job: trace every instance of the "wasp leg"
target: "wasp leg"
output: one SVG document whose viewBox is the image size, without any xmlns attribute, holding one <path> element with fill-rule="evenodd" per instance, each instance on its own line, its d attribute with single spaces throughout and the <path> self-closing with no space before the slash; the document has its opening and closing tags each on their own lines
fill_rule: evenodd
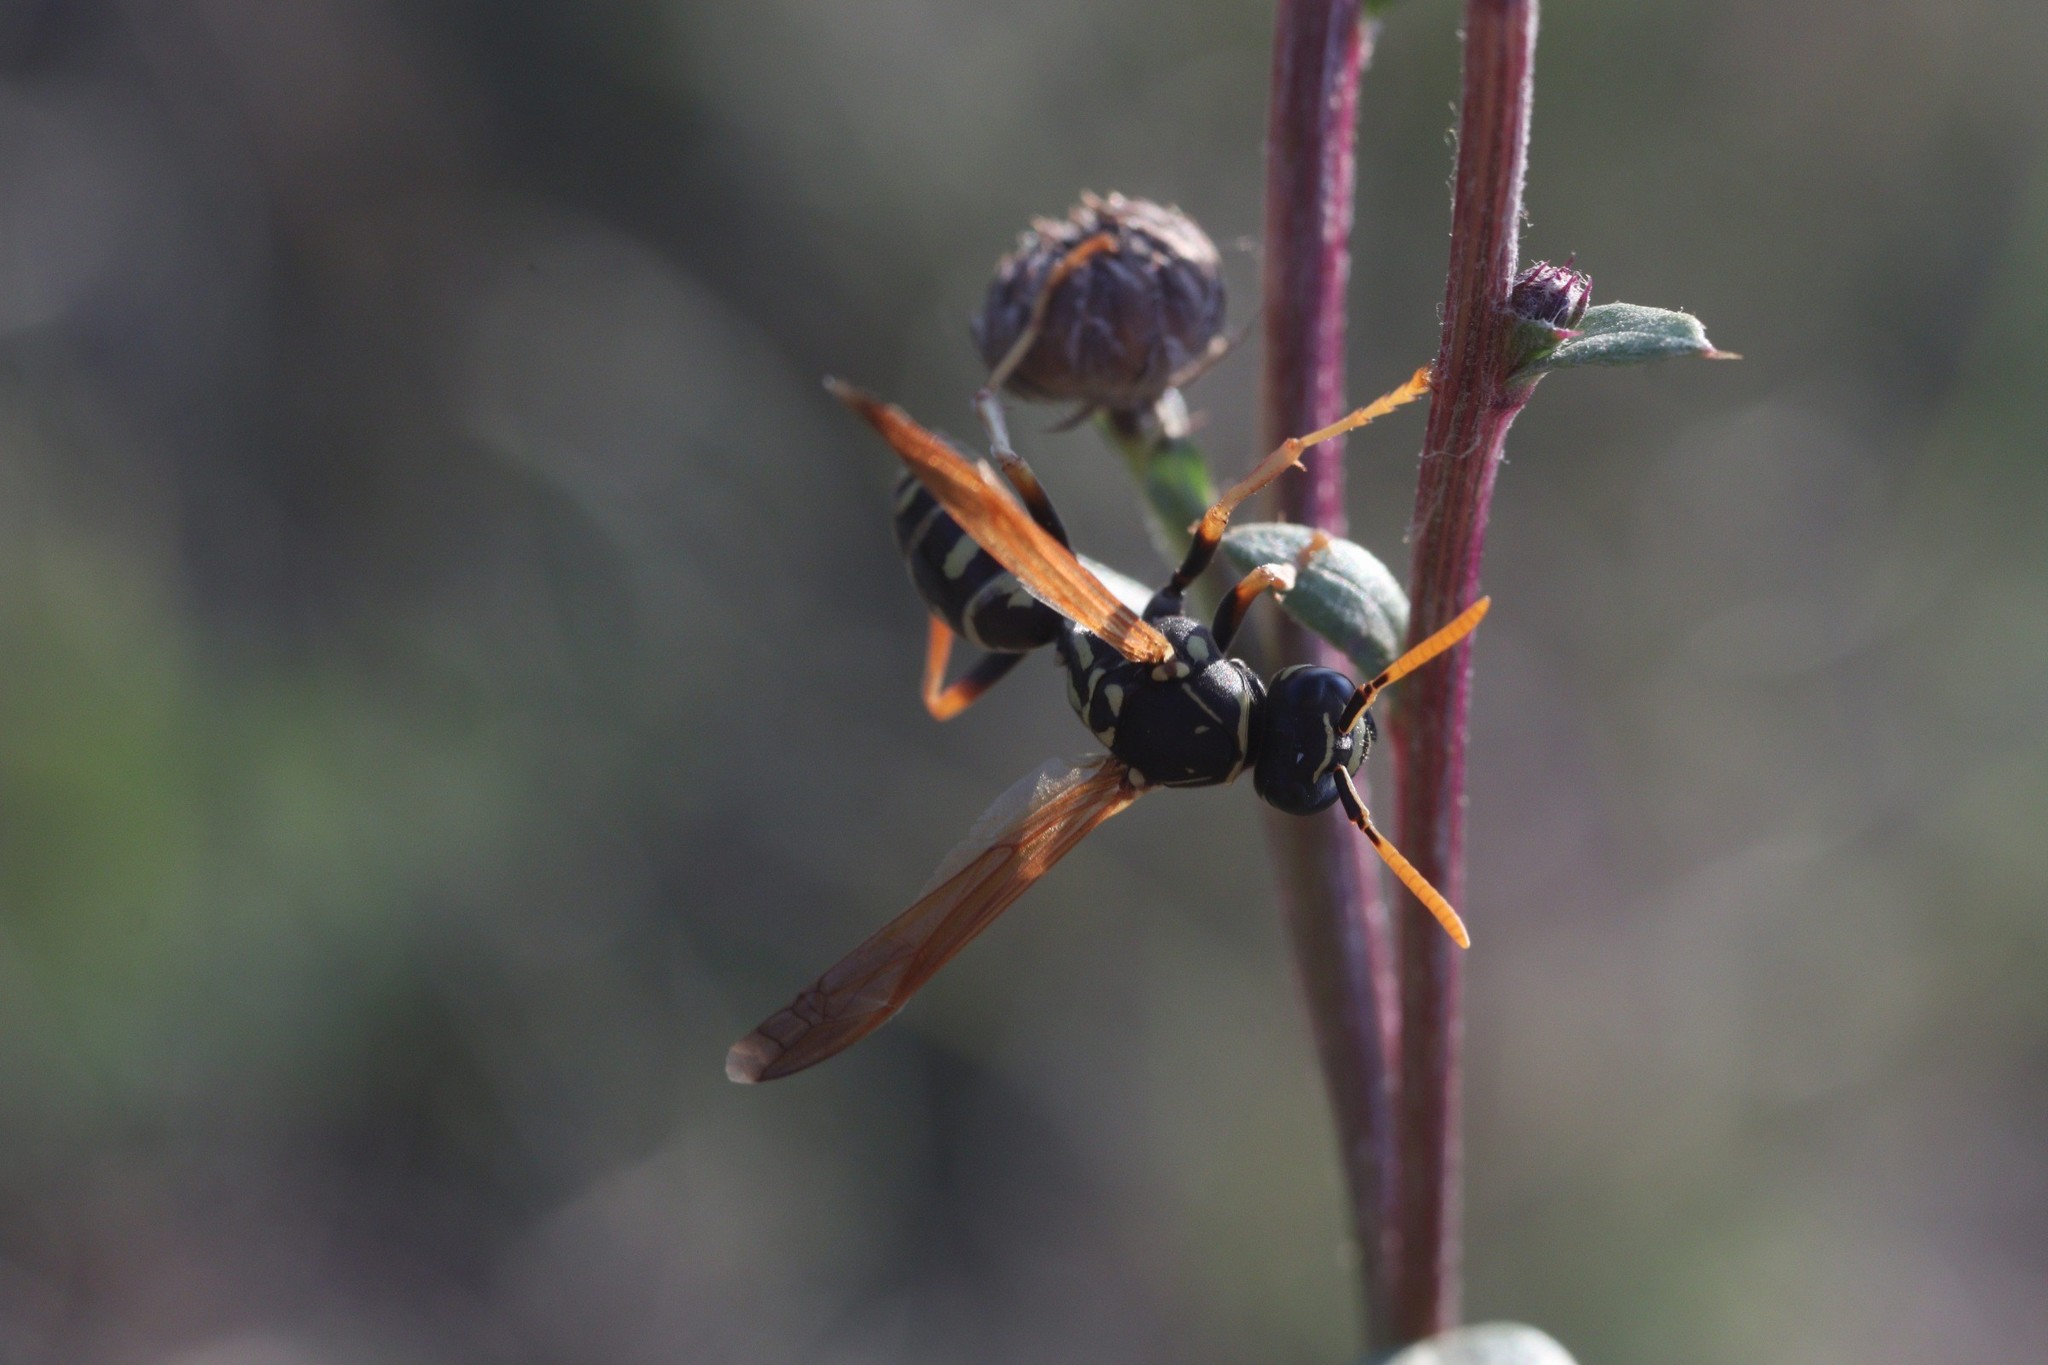
<svg viewBox="0 0 2048 1365">
<path fill-rule="evenodd" d="M 945 623 L 935 617 L 931 619 L 922 691 L 923 702 L 934 719 L 943 722 L 951 719 L 969 707 L 1018 665 L 1026 655 L 1019 653 L 988 653 L 955 682 L 945 686 L 944 678 L 954 635 Z"/>
<path fill-rule="evenodd" d="M 991 389 L 985 388 L 976 393 L 975 406 L 989 434 L 991 455 L 998 469 L 1016 492 L 1035 522 L 1063 547 L 1071 549 L 1069 537 L 1062 521 L 1032 469 L 1011 446 L 1005 418 L 997 394 Z"/>
<path fill-rule="evenodd" d="M 1246 325 L 1233 335 L 1219 335 L 1213 338 L 1203 352 L 1170 377 L 1168 387 L 1173 389 L 1184 388 L 1207 373 L 1244 342 L 1251 332 L 1250 324 Z"/>
<path fill-rule="evenodd" d="M 1356 429 L 1428 392 L 1429 380 L 1427 370 L 1419 370 L 1405 384 L 1330 425 L 1301 437 L 1291 437 L 1266 456 L 1249 474 L 1225 491 L 1193 528 L 1190 547 L 1184 560 L 1160 595 L 1178 597 L 1204 572 L 1212 561 L 1236 507 L 1296 464 L 1305 450 Z"/>
<path fill-rule="evenodd" d="M 1275 563 L 1259 566 L 1246 575 L 1223 601 L 1210 631 L 1220 649 L 1227 651 L 1252 606 L 1261 595 L 1270 590 L 1285 592 L 1293 588 L 1296 581 L 1296 571 L 1293 565 Z"/>
<path fill-rule="evenodd" d="M 1048 274 L 1035 297 L 1027 323 L 1009 350 L 991 372 L 983 389 L 984 393 L 1000 390 L 1038 340 L 1053 295 L 1059 286 L 1081 266 L 1094 256 L 1115 248 L 1117 240 L 1113 233 L 1099 232 L 1079 243 L 1065 254 Z"/>
<path fill-rule="evenodd" d="M 1461 919 L 1445 898 L 1429 882 L 1376 828 L 1354 785 L 1350 772 L 1340 764 L 1334 770 L 1339 798 L 1349 819 L 1362 831 L 1378 854 L 1400 881 L 1427 908 L 1453 940 L 1464 948 L 1470 948 L 1470 937 Z"/>
<path fill-rule="evenodd" d="M 1024 329 L 975 395 L 972 405 L 989 435 L 991 457 L 1039 525 L 1064 546 L 1071 548 L 1065 528 L 1033 472 L 1012 446 L 1000 398 L 1000 389 L 1038 340 L 1053 293 L 1077 269 L 1094 256 L 1116 247 L 1114 234 L 1098 233 L 1076 245 L 1057 263 L 1040 286 Z"/>
</svg>

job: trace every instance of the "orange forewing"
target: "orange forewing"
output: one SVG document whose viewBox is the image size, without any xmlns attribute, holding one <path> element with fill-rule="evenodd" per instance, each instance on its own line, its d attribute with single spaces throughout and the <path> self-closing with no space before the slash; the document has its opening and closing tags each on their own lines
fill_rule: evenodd
<svg viewBox="0 0 2048 1365">
<path fill-rule="evenodd" d="M 1103 754 L 1078 763 L 1055 761 L 1011 788 L 985 814 L 967 840 L 941 866 L 932 886 L 912 906 L 841 960 L 793 1001 L 729 1050 L 726 1074 L 734 1081 L 748 1083 L 784 1077 L 831 1057 L 882 1025 L 928 980 L 1094 828 L 1132 803 L 1140 793 L 1124 764 Z"/>
<path fill-rule="evenodd" d="M 901 409 L 837 381 L 827 381 L 830 391 L 872 424 L 961 528 L 1042 602 L 1093 633 L 1132 662 L 1156 664 L 1171 658 L 1171 647 L 1162 635 L 1121 602 L 1064 547 L 1032 520 L 986 464 L 968 461 L 938 436 L 918 424 Z"/>
</svg>

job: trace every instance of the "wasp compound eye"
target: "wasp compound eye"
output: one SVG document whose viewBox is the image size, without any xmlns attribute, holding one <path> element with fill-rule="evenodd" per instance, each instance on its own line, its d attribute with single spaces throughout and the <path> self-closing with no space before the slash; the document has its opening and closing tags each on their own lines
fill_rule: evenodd
<svg viewBox="0 0 2048 1365">
<path fill-rule="evenodd" d="M 1361 715 L 1351 728 L 1340 733 L 1337 728 L 1357 689 L 1351 679 L 1333 670 L 1309 665 L 1283 669 L 1268 684 L 1266 731 L 1253 773 L 1255 790 L 1262 799 L 1285 812 L 1304 816 L 1324 809 L 1338 800 L 1337 768 L 1355 774 L 1377 734 L 1370 715 Z"/>
<path fill-rule="evenodd" d="M 1117 412 L 1145 412 L 1185 372 L 1198 366 L 1222 333 L 1227 302 L 1217 249 L 1199 226 L 1179 209 L 1111 193 L 1105 198 L 1085 194 L 1064 220 L 1039 219 L 1000 263 L 972 332 L 978 351 L 993 371 L 1037 324 L 1037 332 L 1006 377 L 1007 390 L 1026 400 L 1076 402 Z"/>
</svg>

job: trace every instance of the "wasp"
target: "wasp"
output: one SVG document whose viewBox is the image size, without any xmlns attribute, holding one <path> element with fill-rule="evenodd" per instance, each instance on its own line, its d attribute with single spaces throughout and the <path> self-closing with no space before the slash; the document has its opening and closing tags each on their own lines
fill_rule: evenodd
<svg viewBox="0 0 2048 1365">
<path fill-rule="evenodd" d="M 1457 644 L 1481 621 L 1491 601 L 1483 597 L 1362 685 L 1334 669 L 1290 666 L 1265 679 L 1229 651 L 1251 607 L 1265 593 L 1294 587 L 1294 564 L 1266 564 L 1245 575 L 1206 623 L 1187 615 L 1186 592 L 1212 562 L 1235 507 L 1297 463 L 1304 451 L 1408 403 L 1428 390 L 1428 372 L 1419 370 L 1406 384 L 1326 428 L 1284 442 L 1220 497 L 1195 526 L 1186 556 L 1166 584 L 1135 612 L 1077 558 L 1045 489 L 1010 445 L 991 386 L 977 396 L 995 460 L 969 459 L 900 409 L 837 380 L 827 387 L 878 432 L 905 465 L 894 508 L 897 541 L 933 618 L 923 689 L 927 707 L 941 718 L 959 713 L 1036 648 L 1054 645 L 1074 711 L 1107 752 L 1049 761 L 1001 795 L 933 874 L 919 898 L 729 1051 L 726 1074 L 738 1082 L 786 1077 L 837 1054 L 885 1023 L 937 972 L 1098 826 L 1156 787 L 1211 787 L 1251 773 L 1256 794 L 1279 810 L 1306 816 L 1338 803 L 1389 867 L 1462 947 L 1470 940 L 1454 909 L 1376 828 L 1353 780 L 1377 735 L 1369 710 L 1381 691 Z M 943 683 L 946 661 L 955 634 L 986 651 L 958 682 Z"/>
</svg>

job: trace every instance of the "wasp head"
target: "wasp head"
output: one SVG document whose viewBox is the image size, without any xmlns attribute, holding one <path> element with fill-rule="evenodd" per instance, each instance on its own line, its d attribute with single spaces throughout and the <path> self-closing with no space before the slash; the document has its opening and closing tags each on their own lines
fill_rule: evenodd
<svg viewBox="0 0 2048 1365">
<path fill-rule="evenodd" d="M 1286 813 L 1304 815 L 1320 811 L 1337 800 L 1337 767 L 1355 775 L 1377 734 L 1370 714 L 1362 714 L 1350 729 L 1340 733 L 1337 728 L 1357 688 L 1351 679 L 1332 669 L 1299 665 L 1279 672 L 1269 683 L 1262 740 L 1253 773 L 1255 790 L 1262 799 Z"/>
</svg>

